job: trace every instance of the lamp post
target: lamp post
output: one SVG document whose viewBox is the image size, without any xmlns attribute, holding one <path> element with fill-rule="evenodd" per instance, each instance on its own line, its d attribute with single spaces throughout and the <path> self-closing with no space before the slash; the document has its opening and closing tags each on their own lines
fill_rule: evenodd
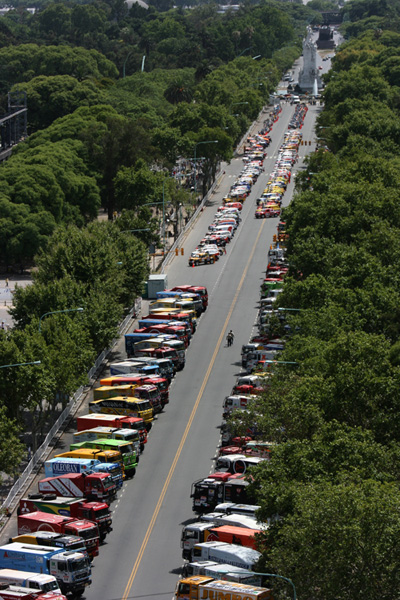
<svg viewBox="0 0 400 600">
<path fill-rule="evenodd" d="M 208 141 L 202 141 L 195 144 L 194 151 L 194 189 L 195 197 L 197 200 L 197 171 L 196 156 L 197 146 L 204 144 L 218 143 L 218 140 L 210 140 Z"/>
<path fill-rule="evenodd" d="M 148 228 L 144 228 L 142 229 L 135 229 L 125 230 L 121 230 L 120 233 L 125 233 L 129 232 L 129 233 L 133 232 L 137 232 L 150 231 L 150 229 Z"/>
<path fill-rule="evenodd" d="M 300 312 L 304 309 L 294 308 L 286 308 L 280 307 L 279 306 L 278 311 L 286 312 L 284 311 L 296 312 Z"/>
<path fill-rule="evenodd" d="M 267 363 L 268 364 L 275 364 L 280 365 L 278 364 L 293 365 L 297 365 L 300 363 L 293 361 L 289 361 L 271 360 L 264 360 L 263 362 Z"/>
<path fill-rule="evenodd" d="M 238 105 L 247 105 L 250 103 L 246 101 L 244 102 L 238 102 L 231 104 L 230 109 L 231 112 L 232 107 Z"/>
<path fill-rule="evenodd" d="M 126 75 L 126 71 L 125 69 L 128 58 L 130 57 L 133 52 L 134 51 L 130 51 L 126 57 L 123 64 L 123 77 L 124 79 Z"/>
<path fill-rule="evenodd" d="M 252 46 L 249 47 L 244 49 L 241 53 L 237 55 L 237 58 L 241 56 L 246 52 L 251 49 L 252 49 Z"/>
<path fill-rule="evenodd" d="M 41 323 L 43 318 L 49 315 L 54 314 L 64 313 L 73 312 L 83 312 L 85 308 L 79 307 L 77 308 L 68 309 L 53 311 L 47 312 L 42 315 L 41 316 L 39 320 L 39 325 L 38 330 L 40 334 L 41 331 Z"/>
<path fill-rule="evenodd" d="M 10 364 L 4 365 L 0 365 L 0 368 L 5 368 L 21 366 L 32 365 L 37 365 L 41 364 L 41 363 L 40 359 L 39 361 L 26 362 L 22 363 Z"/>
</svg>

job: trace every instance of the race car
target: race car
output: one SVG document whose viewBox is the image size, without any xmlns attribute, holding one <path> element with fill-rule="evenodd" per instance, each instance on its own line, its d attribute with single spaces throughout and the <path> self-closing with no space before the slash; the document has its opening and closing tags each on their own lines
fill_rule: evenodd
<svg viewBox="0 0 400 600">
<path fill-rule="evenodd" d="M 281 212 L 279 208 L 277 208 L 258 206 L 255 212 L 255 218 L 268 218 L 280 216 L 280 212 Z"/>
</svg>

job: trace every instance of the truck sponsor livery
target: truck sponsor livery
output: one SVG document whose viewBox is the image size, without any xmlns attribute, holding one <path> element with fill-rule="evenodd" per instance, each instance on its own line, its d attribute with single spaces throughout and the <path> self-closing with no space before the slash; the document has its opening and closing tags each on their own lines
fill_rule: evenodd
<svg viewBox="0 0 400 600">
<path fill-rule="evenodd" d="M 53 575 L 34 573 L 29 571 L 25 571 L 14 569 L 4 568 L 6 569 L 0 569 L 0 585 L 13 585 L 22 587 L 33 592 L 53 593 L 61 593 L 57 580 Z"/>
<path fill-rule="evenodd" d="M 132 443 L 115 439 L 102 438 L 91 441 L 71 444 L 70 451 L 85 449 L 94 449 L 104 451 L 111 451 L 119 454 L 118 462 L 120 462 L 124 469 L 126 477 L 132 477 L 136 474 L 137 460 L 136 453 Z"/>
<path fill-rule="evenodd" d="M 137 416 L 143 419 L 148 432 L 151 428 L 153 419 L 153 409 L 148 401 L 140 400 L 133 398 L 118 396 L 116 397 L 110 398 L 89 402 L 89 413 L 96 413 L 111 414 L 123 416 Z"/>
<path fill-rule="evenodd" d="M 58 477 L 48 477 L 39 481 L 38 486 L 39 493 L 46 494 L 54 494 L 61 497 L 84 497 L 90 500 L 95 499 L 100 501 L 111 502 L 115 497 L 117 488 L 111 476 L 105 473 L 67 473 Z"/>
<path fill-rule="evenodd" d="M 84 539 L 87 552 L 89 557 L 93 558 L 99 554 L 99 534 L 98 527 L 93 522 L 82 519 L 77 519 L 60 515 L 37 511 L 30 513 L 26 513 L 18 515 L 18 534 L 27 534 L 38 531 L 52 531 L 58 533 L 65 533 L 78 536 Z"/>
<path fill-rule="evenodd" d="M 86 415 L 78 416 L 76 424 L 78 432 L 83 430 L 92 429 L 99 426 L 109 427 L 117 429 L 131 429 L 139 431 L 140 443 L 140 448 L 142 452 L 147 441 L 147 431 L 143 419 L 138 417 L 110 415 L 106 414 L 88 414 Z M 103 384 L 104 379 L 100 381 L 101 385 L 114 385 L 111 383 L 107 383 Z M 118 378 L 109 378 L 113 381 Z"/>
<path fill-rule="evenodd" d="M 108 504 L 101 502 L 89 502 L 82 498 L 70 498 L 66 497 L 49 499 L 42 495 L 38 494 L 20 500 L 18 514 L 24 514 L 39 511 L 47 513 L 82 519 L 95 523 L 98 527 L 101 540 L 104 540 L 107 534 L 112 531 L 112 519 L 110 510 Z"/>
<path fill-rule="evenodd" d="M 41 592 L 41 591 L 13 585 L 5 587 L 5 585 L 0 584 L 0 600 L 66 600 L 66 596 L 60 593 L 56 592 Z"/>
<path fill-rule="evenodd" d="M 206 576 L 193 576 L 188 578 L 180 580 L 177 585 L 175 596 L 176 600 L 272 600 L 272 594 L 270 589 L 253 586 L 240 583 L 221 580 L 215 580 Z"/>
<path fill-rule="evenodd" d="M 23 544 L 33 545 L 48 546 L 62 548 L 67 551 L 71 551 L 72 550 L 86 554 L 86 547 L 83 538 L 76 536 L 62 534 L 51 532 L 41 531 L 17 536 L 9 539 L 9 543 L 15 542 Z"/>
<path fill-rule="evenodd" d="M 139 462 L 139 457 L 141 450 L 141 448 L 139 432 L 135 429 L 107 427 L 103 426 L 99 426 L 92 429 L 82 430 L 73 434 L 74 443 L 78 443 L 86 441 L 93 441 L 99 439 L 114 439 L 132 443 L 136 453 L 137 462 Z"/>
<path fill-rule="evenodd" d="M 13 543 L 0 547 L 0 569 L 13 569 L 42 574 L 42 573 L 54 576 L 58 583 L 62 593 L 79 595 L 83 593 L 86 586 L 91 583 L 90 577 L 91 571 L 88 558 L 81 553 L 71 551 L 67 552 L 60 548 L 28 545 L 17 543 Z"/>
<path fill-rule="evenodd" d="M 183 526 L 181 538 L 182 558 L 190 560 L 192 556 L 194 546 L 198 543 L 210 541 L 219 541 L 234 544 L 238 544 L 245 547 L 256 549 L 256 535 L 261 531 L 259 528 L 255 529 L 231 525 L 217 525 L 214 523 L 198 522 Z"/>
<path fill-rule="evenodd" d="M 100 469 L 100 465 L 96 466 L 96 470 L 101 470 L 110 474 L 117 487 L 121 487 L 122 486 L 124 474 L 122 464 L 120 452 L 110 451 L 104 451 L 96 449 L 84 448 L 71 451 L 56 455 L 55 459 L 68 460 L 73 459 L 96 460 L 103 464 Z"/>
<path fill-rule="evenodd" d="M 98 472 L 105 473 L 110 475 L 117 488 L 121 487 L 123 482 L 121 467 L 118 463 L 108 463 L 92 458 L 86 458 L 78 457 L 76 454 L 68 457 L 63 456 L 54 458 L 45 462 L 45 473 L 46 477 L 55 477 L 60 475 L 78 473 L 89 474 L 92 472 Z"/>
</svg>

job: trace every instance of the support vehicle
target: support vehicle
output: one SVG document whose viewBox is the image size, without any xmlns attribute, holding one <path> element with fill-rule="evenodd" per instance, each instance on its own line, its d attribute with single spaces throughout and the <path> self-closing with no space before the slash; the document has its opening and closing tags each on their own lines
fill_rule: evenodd
<svg viewBox="0 0 400 600">
<path fill-rule="evenodd" d="M 123 482 L 124 475 L 122 462 L 122 458 L 119 452 L 112 451 L 108 450 L 104 451 L 95 449 L 81 448 L 80 449 L 56 455 L 55 458 L 66 459 L 76 458 L 79 459 L 87 459 L 98 460 L 102 463 L 110 468 L 109 472 L 113 480 L 117 487 L 121 487 Z"/>
<path fill-rule="evenodd" d="M 111 476 L 112 479 L 117 488 L 121 487 L 123 482 L 122 473 L 119 463 L 109 463 L 103 462 L 97 459 L 78 457 L 76 454 L 71 457 L 60 457 L 51 459 L 45 462 L 45 477 L 55 477 L 66 474 L 78 474 L 105 473 Z"/>
<path fill-rule="evenodd" d="M 97 525 L 101 542 L 105 539 L 108 533 L 112 531 L 112 516 L 108 504 L 103 502 L 88 502 L 83 498 L 59 497 L 47 496 L 40 494 L 33 494 L 26 498 L 20 499 L 18 514 L 19 515 L 40 511 L 46 513 L 66 516 L 89 521 Z"/>
<path fill-rule="evenodd" d="M 91 570 L 88 558 L 81 553 L 77 552 L 65 552 L 62 548 L 35 546 L 26 545 L 17 543 L 0 546 L 0 569 L 14 569 L 20 571 L 51 575 L 55 577 L 58 583 L 62 593 L 68 594 L 79 595 L 83 594 L 85 589 L 91 582 L 90 576 Z"/>
<path fill-rule="evenodd" d="M 87 554 L 85 544 L 83 538 L 76 536 L 45 531 L 38 531 L 29 534 L 19 535 L 9 539 L 9 543 L 17 542 L 23 544 L 55 547 L 64 549 L 66 551 L 73 551 L 80 552 L 83 554 Z"/>
<path fill-rule="evenodd" d="M 18 569 L 0 568 L 0 585 L 19 586 L 28 589 L 33 593 L 37 592 L 50 593 L 52 592 L 57 593 L 61 593 L 59 585 L 56 579 L 53 575 L 34 573 L 27 571 L 23 571 Z"/>
<path fill-rule="evenodd" d="M 91 473 L 87 474 L 77 473 L 67 473 L 58 477 L 48 477 L 39 481 L 38 486 L 38 492 L 42 494 L 54 494 L 59 497 L 84 497 L 89 500 L 96 500 L 110 503 L 115 497 L 117 488 L 111 476 L 106 473 Z"/>
<path fill-rule="evenodd" d="M 124 441 L 117 439 L 111 439 L 104 438 L 91 441 L 70 444 L 70 450 L 93 449 L 115 452 L 119 454 L 118 462 L 122 464 L 126 477 L 130 478 L 134 476 L 136 472 L 137 462 L 137 458 L 133 443 Z"/>
<path fill-rule="evenodd" d="M 147 431 L 143 419 L 139 417 L 125 416 L 119 416 L 107 414 L 88 414 L 84 415 L 78 416 L 76 421 L 77 431 L 88 429 L 91 429 L 98 426 L 102 426 L 116 428 L 127 428 L 139 431 L 140 443 L 140 448 L 142 452 L 147 441 Z M 108 383 L 102 383 L 106 380 L 100 380 L 101 385 L 108 385 Z M 116 380 L 118 378 L 108 378 L 112 381 Z M 121 383 L 125 383 L 125 381 L 121 379 Z"/>
<path fill-rule="evenodd" d="M 214 600 L 218 599 L 229 600 L 272 600 L 272 593 L 270 589 L 230 581 L 214 579 L 206 576 L 192 576 L 179 581 L 176 588 L 175 596 L 176 600 Z"/>
<path fill-rule="evenodd" d="M 100 413 L 112 415 L 139 417 L 143 419 L 147 432 L 151 429 L 154 418 L 153 409 L 148 401 L 133 398 L 118 396 L 117 397 L 89 402 L 89 413 Z"/>
<path fill-rule="evenodd" d="M 193 498 L 193 504 L 192 508 L 194 512 L 199 513 L 211 512 L 215 509 L 216 505 L 225 502 L 246 503 L 252 499 L 247 491 L 249 484 L 242 475 L 225 473 L 214 473 L 207 477 L 194 482 L 191 489 L 191 498 Z"/>
<path fill-rule="evenodd" d="M 239 545 L 216 541 L 210 541 L 197 544 L 194 546 L 192 556 L 192 562 L 207 560 L 211 560 L 220 563 L 225 563 L 251 570 L 254 570 L 254 566 L 261 557 L 261 553 L 250 548 Z"/>
<path fill-rule="evenodd" d="M 38 531 L 52 531 L 58 533 L 64 533 L 78 536 L 84 539 L 87 552 L 91 559 L 98 555 L 99 551 L 99 534 L 98 527 L 93 522 L 82 519 L 77 519 L 60 515 L 37 511 L 18 515 L 17 519 L 18 527 L 18 534 L 25 534 Z"/>
<path fill-rule="evenodd" d="M 135 449 L 137 462 L 139 462 L 139 457 L 141 450 L 139 431 L 132 429 L 118 428 L 98 426 L 94 428 L 80 431 L 73 434 L 73 439 L 74 443 L 78 443 L 86 441 L 93 441 L 99 439 L 112 439 L 119 440 L 131 443 Z"/>
<path fill-rule="evenodd" d="M 40 591 L 13 585 L 9 586 L 4 585 L 0 584 L 0 600 L 66 600 L 66 596 L 58 592 L 42 592 Z"/>
<path fill-rule="evenodd" d="M 233 544 L 237 544 L 256 550 L 256 534 L 260 533 L 261 529 L 252 529 L 230 525 L 216 525 L 212 523 L 196 522 L 198 523 L 192 523 L 183 527 L 181 537 L 182 556 L 184 559 L 191 560 L 194 546 L 199 543 L 210 541 L 219 541 Z"/>
<path fill-rule="evenodd" d="M 229 581 L 235 581 L 251 585 L 262 586 L 262 577 L 247 569 L 234 566 L 230 564 L 224 563 L 221 564 L 214 561 L 198 561 L 200 562 L 185 563 L 182 570 L 182 577 L 185 578 L 194 575 L 203 575 L 217 579 L 221 579 Z"/>
</svg>

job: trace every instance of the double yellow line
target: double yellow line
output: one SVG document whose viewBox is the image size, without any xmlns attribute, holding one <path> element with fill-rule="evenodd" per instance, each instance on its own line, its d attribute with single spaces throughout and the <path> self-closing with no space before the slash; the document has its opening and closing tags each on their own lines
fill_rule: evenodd
<svg viewBox="0 0 400 600">
<path fill-rule="evenodd" d="M 127 600 L 142 559 L 157 518 L 173 475 L 191 426 L 195 416 L 216 359 L 218 351 L 223 339 L 239 295 L 252 260 L 266 220 L 263 220 L 256 238 L 240 281 L 219 337 L 205 376 L 194 405 L 192 411 L 173 461 L 166 479 L 149 525 L 139 551 L 123 595 L 122 600 Z"/>
</svg>

